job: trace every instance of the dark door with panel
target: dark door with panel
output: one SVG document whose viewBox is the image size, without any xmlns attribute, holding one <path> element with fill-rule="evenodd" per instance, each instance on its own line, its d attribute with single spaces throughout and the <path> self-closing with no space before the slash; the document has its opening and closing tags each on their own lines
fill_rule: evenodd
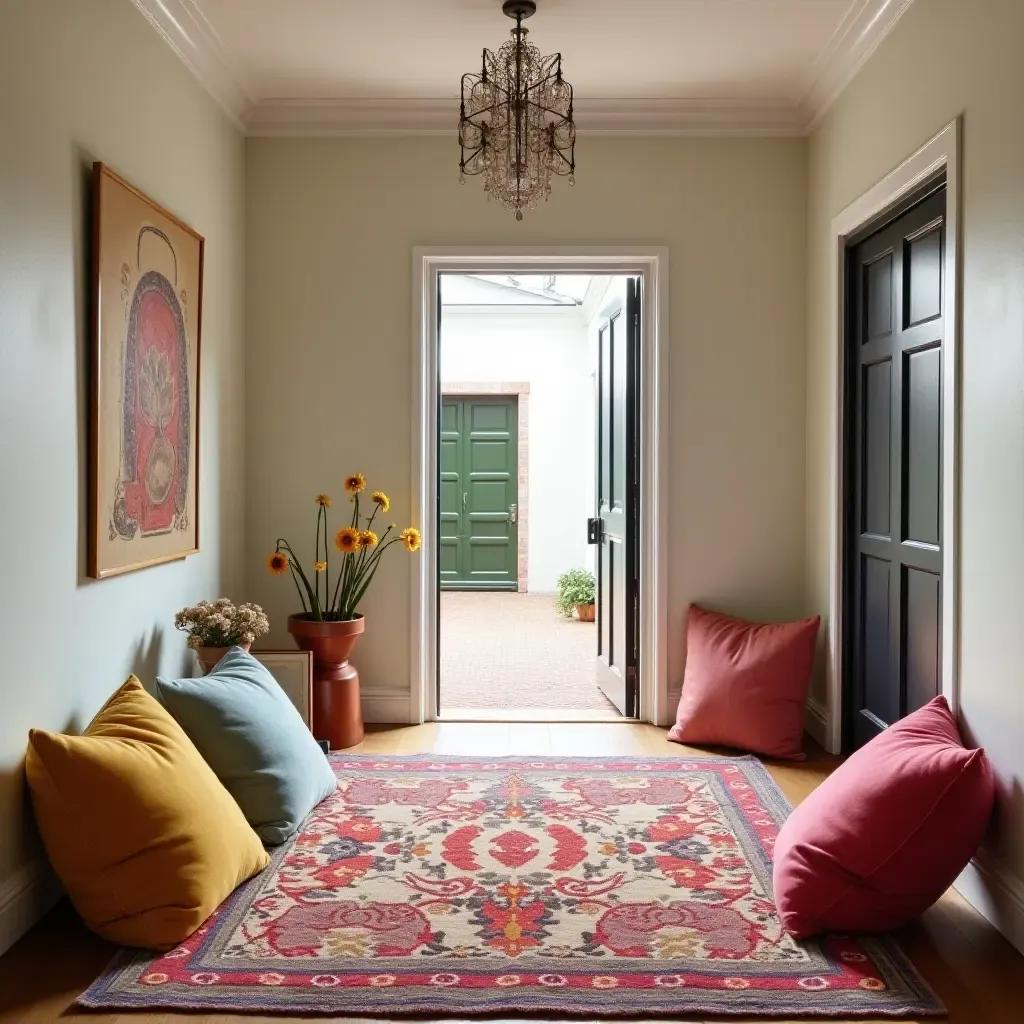
<svg viewBox="0 0 1024 1024">
<path fill-rule="evenodd" d="M 858 748 L 900 717 L 922 706 L 941 691 L 942 542 L 942 399 L 944 316 L 945 191 L 943 187 L 864 240 L 848 248 L 847 411 L 847 541 L 845 587 L 846 623 L 846 745 Z"/>
<path fill-rule="evenodd" d="M 517 400 L 515 396 L 443 397 L 442 401 L 440 441 L 440 585 L 445 589 L 516 590 L 518 581 L 517 508 L 518 479 L 517 462 L 518 433 L 517 422 Z"/>
<path fill-rule="evenodd" d="M 596 518 L 590 521 L 590 541 L 596 544 L 596 613 L 598 641 L 596 680 L 600 688 L 624 716 L 638 716 L 639 540 L 638 520 L 639 478 L 639 423 L 638 380 L 641 320 L 641 279 L 629 278 L 622 301 L 608 309 L 598 330 L 597 404 Z"/>
</svg>

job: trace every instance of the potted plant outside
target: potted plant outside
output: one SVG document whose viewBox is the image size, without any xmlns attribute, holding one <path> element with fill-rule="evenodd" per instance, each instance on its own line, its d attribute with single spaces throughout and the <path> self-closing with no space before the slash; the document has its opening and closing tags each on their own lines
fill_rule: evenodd
<svg viewBox="0 0 1024 1024">
<path fill-rule="evenodd" d="M 238 646 L 248 651 L 253 641 L 269 631 L 269 622 L 262 608 L 257 604 L 244 603 L 236 607 L 228 598 L 221 598 L 214 602 L 202 601 L 195 605 L 183 609 L 176 614 L 174 622 L 176 628 L 188 634 L 187 645 L 194 650 L 201 665 L 207 674 L 231 647 Z"/>
<path fill-rule="evenodd" d="M 580 621 L 592 622 L 595 618 L 595 603 L 596 583 L 594 575 L 586 569 L 576 568 L 563 573 L 557 580 L 558 595 L 556 605 L 559 612 L 570 618 L 575 612 Z"/>
<path fill-rule="evenodd" d="M 327 740 L 332 750 L 350 747 L 362 741 L 364 733 L 360 702 L 358 673 L 348 660 L 366 624 L 358 608 L 372 581 L 385 551 L 397 543 L 412 553 L 421 546 L 421 534 L 412 526 L 399 531 L 393 522 L 378 536 L 373 527 L 378 515 L 390 510 L 390 499 L 382 490 L 371 493 L 371 511 L 364 515 L 360 496 L 366 488 L 366 479 L 360 472 L 345 478 L 345 487 L 353 506 L 351 520 L 334 534 L 334 547 L 340 554 L 333 576 L 327 522 L 332 500 L 326 493 L 317 495 L 316 544 L 312 572 L 307 574 L 289 542 L 281 537 L 267 560 L 268 569 L 275 574 L 290 573 L 299 595 L 303 611 L 288 616 L 288 629 L 300 649 L 312 651 L 314 663 L 313 716 L 320 739 Z"/>
</svg>

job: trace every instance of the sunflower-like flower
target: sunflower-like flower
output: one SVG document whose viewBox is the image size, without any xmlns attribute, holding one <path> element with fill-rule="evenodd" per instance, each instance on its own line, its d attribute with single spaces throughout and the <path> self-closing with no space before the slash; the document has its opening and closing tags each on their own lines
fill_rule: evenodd
<svg viewBox="0 0 1024 1024">
<path fill-rule="evenodd" d="M 400 540 L 407 551 L 414 552 L 419 548 L 422 542 L 420 531 L 413 527 L 407 527 L 401 531 Z"/>
<path fill-rule="evenodd" d="M 348 554 L 355 552 L 360 547 L 360 531 L 350 526 L 340 528 L 335 537 L 335 545 L 341 553 Z"/>
<path fill-rule="evenodd" d="M 358 494 L 364 490 L 366 486 L 366 481 L 365 476 L 361 473 L 356 473 L 350 475 L 345 478 L 344 485 L 346 492 L 352 495 Z"/>
<path fill-rule="evenodd" d="M 378 505 L 382 512 L 387 512 L 390 508 L 390 500 L 387 494 L 381 491 L 373 491 L 371 497 L 373 502 Z"/>
<path fill-rule="evenodd" d="M 324 572 L 327 568 L 327 561 L 318 561 L 314 563 L 314 568 L 317 573 Z"/>
<path fill-rule="evenodd" d="M 282 574 L 288 571 L 289 565 L 288 559 L 286 555 L 279 551 L 277 551 L 268 556 L 267 561 L 268 570 L 272 573 L 277 574 Z"/>
<path fill-rule="evenodd" d="M 315 499 L 315 503 L 324 509 L 332 507 L 332 500 L 329 495 L 320 492 Z"/>
<path fill-rule="evenodd" d="M 363 548 L 372 548 L 376 546 L 378 542 L 378 536 L 373 530 L 365 530 L 360 533 L 359 539 L 360 547 Z"/>
</svg>

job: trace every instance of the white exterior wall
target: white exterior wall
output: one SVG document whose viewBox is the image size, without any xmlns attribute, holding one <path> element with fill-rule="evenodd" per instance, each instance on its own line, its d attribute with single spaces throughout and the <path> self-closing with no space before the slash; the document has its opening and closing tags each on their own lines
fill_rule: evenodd
<svg viewBox="0 0 1024 1024">
<path fill-rule="evenodd" d="M 571 567 L 593 567 L 593 556 L 586 542 L 586 519 L 593 514 L 594 472 L 594 389 L 585 318 L 578 307 L 443 307 L 441 345 L 441 384 L 520 382 L 529 383 L 529 511 L 528 589 L 532 592 L 555 592 L 557 577 Z"/>
</svg>

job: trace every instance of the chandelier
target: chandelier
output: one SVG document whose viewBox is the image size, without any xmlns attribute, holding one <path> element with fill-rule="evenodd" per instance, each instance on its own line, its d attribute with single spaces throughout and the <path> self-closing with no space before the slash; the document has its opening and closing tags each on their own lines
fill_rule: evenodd
<svg viewBox="0 0 1024 1024">
<path fill-rule="evenodd" d="M 509 40 L 496 53 L 484 48 L 480 73 L 468 73 L 462 76 L 459 139 L 461 149 L 460 181 L 464 183 L 467 176 L 483 175 L 485 193 L 515 212 L 517 222 L 523 220 L 523 209 L 532 208 L 551 193 L 551 175 L 568 176 L 570 185 L 575 184 L 573 89 L 562 77 L 561 54 L 545 57 L 526 38 L 528 31 L 521 23 L 536 12 L 535 0 L 504 0 L 502 11 L 517 22 Z"/>
</svg>

